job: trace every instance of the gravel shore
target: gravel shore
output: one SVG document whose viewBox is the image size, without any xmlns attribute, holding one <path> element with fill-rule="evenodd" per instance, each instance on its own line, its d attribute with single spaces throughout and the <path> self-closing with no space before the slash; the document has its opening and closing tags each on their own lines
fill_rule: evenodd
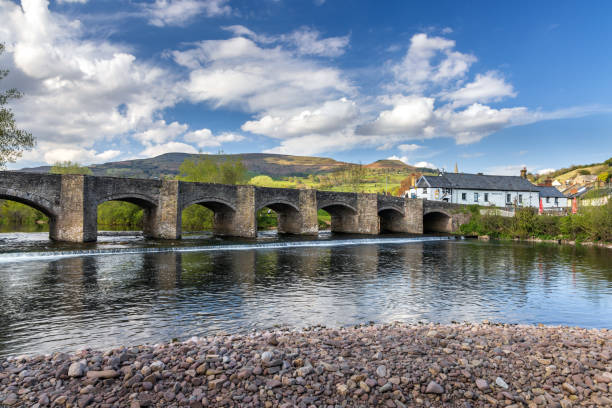
<svg viewBox="0 0 612 408">
<path fill-rule="evenodd" d="M 0 360 L 0 407 L 144 407 L 213 406 L 236 407 L 330 407 L 359 406 L 410 407 L 415 406 L 438 407 L 531 407 L 612 406 L 612 331 L 579 328 L 492 324 L 421 325 L 391 324 L 332 329 L 317 327 L 296 331 L 281 330 L 240 335 L 221 335 L 165 344 L 122 348 L 105 351 L 82 350 L 72 354 L 59 353 L 49 356 L 19 357 Z"/>
</svg>

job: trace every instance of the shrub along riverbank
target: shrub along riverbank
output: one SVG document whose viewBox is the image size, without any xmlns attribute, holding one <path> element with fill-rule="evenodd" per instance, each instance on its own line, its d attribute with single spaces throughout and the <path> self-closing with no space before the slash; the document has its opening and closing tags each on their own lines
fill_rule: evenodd
<svg viewBox="0 0 612 408">
<path fill-rule="evenodd" d="M 564 239 L 579 242 L 591 241 L 596 242 L 612 242 L 612 203 L 598 207 L 584 207 L 578 213 L 565 216 L 539 215 L 536 209 L 526 208 L 518 209 L 513 217 L 505 217 L 495 214 L 481 214 L 477 206 L 469 207 L 472 217 L 470 222 L 461 226 L 459 232 L 464 235 L 486 235 L 492 238 L 501 239 L 526 238 L 555 239 Z"/>
</svg>

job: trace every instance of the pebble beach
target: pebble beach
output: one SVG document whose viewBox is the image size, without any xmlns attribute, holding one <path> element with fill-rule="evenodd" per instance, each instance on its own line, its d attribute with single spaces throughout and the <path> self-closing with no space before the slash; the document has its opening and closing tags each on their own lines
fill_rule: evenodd
<svg viewBox="0 0 612 408">
<path fill-rule="evenodd" d="M 0 360 L 0 407 L 382 407 L 599 407 L 612 406 L 612 330 L 602 329 L 496 324 L 486 322 L 479 324 L 390 324 L 335 328 L 314 327 L 297 330 L 275 330 L 238 335 L 222 334 L 163 344 L 124 347 L 100 351 L 85 349 L 72 353 L 56 353 L 52 355 L 11 357 Z"/>
</svg>

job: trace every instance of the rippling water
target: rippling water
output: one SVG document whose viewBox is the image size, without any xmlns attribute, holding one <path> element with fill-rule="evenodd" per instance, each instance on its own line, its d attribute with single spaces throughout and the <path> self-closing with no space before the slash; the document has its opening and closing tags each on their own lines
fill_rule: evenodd
<svg viewBox="0 0 612 408">
<path fill-rule="evenodd" d="M 103 253 L 62 257 L 48 252 L 74 250 L 75 246 L 48 243 L 45 234 L 0 234 L 0 355 L 39 353 L 88 347 L 104 348 L 124 344 L 151 343 L 223 331 L 236 332 L 268 328 L 278 325 L 296 327 L 318 324 L 338 326 L 374 321 L 436 322 L 493 320 L 507 322 L 576 325 L 586 327 L 612 327 L 612 258 L 608 249 L 571 247 L 541 244 L 481 242 L 465 240 L 425 241 L 397 237 L 363 240 L 325 235 L 306 243 L 300 238 L 279 240 L 274 234 L 265 236 L 256 243 L 241 241 L 223 241 L 204 236 L 166 244 L 149 242 L 140 237 L 101 237 L 100 243 L 77 246 L 79 250 L 95 250 Z M 162 252 L 139 252 L 138 248 L 156 248 Z M 48 257 L 33 257 L 33 252 L 45 252 Z M 210 245 L 233 245 L 227 250 Z"/>
</svg>

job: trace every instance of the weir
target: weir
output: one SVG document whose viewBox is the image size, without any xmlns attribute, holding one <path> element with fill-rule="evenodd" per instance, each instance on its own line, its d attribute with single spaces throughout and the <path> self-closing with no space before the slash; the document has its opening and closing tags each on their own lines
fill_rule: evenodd
<svg viewBox="0 0 612 408">
<path fill-rule="evenodd" d="M 144 209 L 143 234 L 149 238 L 175 240 L 181 238 L 181 215 L 183 210 L 194 203 L 204 206 L 214 211 L 213 231 L 216 235 L 252 238 L 257 236 L 256 211 L 267 206 L 278 214 L 278 233 L 315 236 L 318 232 L 317 209 L 323 209 L 331 215 L 331 232 L 373 235 L 383 232 L 422 234 L 428 227 L 424 223 L 424 215 L 437 210 L 447 215 L 449 220 L 443 232 L 454 232 L 465 219 L 464 214 L 454 210 L 459 205 L 374 194 L 258 187 L 247 185 L 230 185 L 163 180 L 89 176 L 44 174 L 5 171 L 0 173 L 0 198 L 20 202 L 38 209 L 49 217 L 51 240 L 70 242 L 91 242 L 97 240 L 97 206 L 107 201 L 124 201 L 136 204 Z M 435 230 L 440 230 L 440 221 L 436 217 Z"/>
</svg>

